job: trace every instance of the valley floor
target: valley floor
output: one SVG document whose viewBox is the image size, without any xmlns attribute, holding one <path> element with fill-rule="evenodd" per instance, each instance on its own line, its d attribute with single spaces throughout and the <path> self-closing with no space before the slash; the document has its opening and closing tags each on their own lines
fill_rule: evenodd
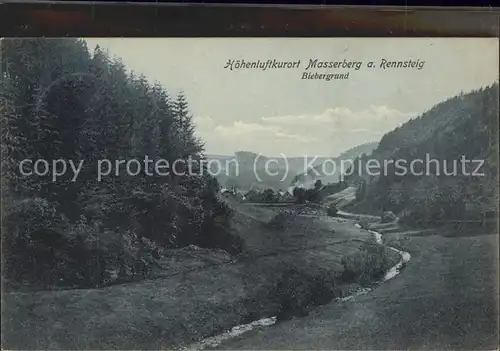
<svg viewBox="0 0 500 351">
<path fill-rule="evenodd" d="M 355 227 L 350 220 L 313 215 L 293 218 L 282 231 L 271 228 L 264 224 L 277 213 L 254 206 L 238 205 L 233 227 L 245 239 L 246 251 L 236 259 L 222 252 L 192 247 L 173 251 L 164 261 L 155 279 L 97 289 L 46 291 L 4 294 L 2 304 L 2 330 L 3 348 L 10 349 L 168 349 L 180 347 L 224 331 L 234 326 L 261 318 L 274 316 L 286 306 L 302 308 L 322 300 L 344 295 L 360 286 L 356 283 L 343 283 L 341 277 L 344 270 L 342 258 L 359 254 L 366 245 L 378 246 L 370 233 Z M 361 257 L 361 260 L 379 260 L 386 270 L 399 260 L 399 255 L 390 250 L 383 250 L 379 257 Z M 324 296 L 312 297 L 320 287 Z M 335 283 L 325 289 L 323 280 Z"/>
<path fill-rule="evenodd" d="M 411 260 L 399 276 L 381 285 L 367 295 L 361 295 L 345 302 L 329 304 L 318 309 L 308 316 L 281 323 L 274 326 L 253 331 L 226 342 L 219 347 L 223 349 L 377 349 L 453 349 L 474 350 L 498 348 L 498 235 L 483 235 L 452 238 L 433 233 L 420 234 L 414 233 L 386 233 L 383 238 L 389 245 L 402 246 L 411 253 Z"/>
<path fill-rule="evenodd" d="M 155 279 L 97 289 L 49 291 L 5 294 L 2 303 L 2 329 L 3 349 L 173 349 L 188 346 L 204 338 L 221 333 L 235 326 L 262 318 L 275 316 L 287 305 L 293 319 L 282 319 L 274 326 L 260 327 L 224 342 L 216 348 L 232 349 L 492 349 L 498 346 L 498 235 L 486 235 L 450 237 L 434 230 L 401 232 L 395 224 L 368 224 L 369 228 L 382 232 L 384 244 L 408 251 L 412 258 L 400 275 L 378 286 L 372 291 L 343 302 L 328 302 L 333 298 L 347 295 L 361 285 L 343 279 L 344 267 L 342 257 L 357 257 L 361 265 L 368 267 L 378 262 L 386 269 L 393 266 L 400 258 L 394 251 L 384 248 L 378 257 L 360 256 L 366 246 L 379 247 L 371 233 L 354 225 L 357 219 L 327 217 L 315 209 L 290 219 L 282 231 L 265 225 L 279 210 L 235 203 L 237 211 L 233 219 L 233 227 L 245 241 L 245 252 L 238 257 L 231 257 L 225 252 L 190 247 L 172 251 L 159 268 Z M 322 296 L 314 296 L 319 289 Z"/>
</svg>

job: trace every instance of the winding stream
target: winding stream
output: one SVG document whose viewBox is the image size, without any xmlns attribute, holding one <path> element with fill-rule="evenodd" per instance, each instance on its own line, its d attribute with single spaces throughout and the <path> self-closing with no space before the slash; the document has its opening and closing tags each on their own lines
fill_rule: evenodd
<svg viewBox="0 0 500 351">
<path fill-rule="evenodd" d="M 206 338 L 187 347 L 180 349 L 184 351 L 193 350 L 199 351 L 209 347 L 217 347 L 225 341 L 257 328 L 272 326 L 277 322 L 277 317 L 273 317 L 260 319 L 247 324 L 237 325 L 230 330 L 214 336 Z M 401 258 L 399 262 L 388 270 L 386 272 L 383 278 L 374 284 L 375 286 L 393 278 L 400 273 L 402 268 L 411 258 L 410 253 L 388 246 L 389 249 L 397 252 L 400 254 Z M 348 301 L 357 296 L 366 294 L 372 291 L 374 288 L 366 287 L 362 287 L 345 297 L 333 299 L 336 301 Z M 382 238 L 382 234 L 372 230 L 368 230 L 374 237 L 376 242 L 381 245 L 383 244 Z M 356 216 L 358 215 L 343 212 L 342 215 Z M 354 225 L 358 228 L 362 229 L 361 225 L 355 223 Z"/>
</svg>

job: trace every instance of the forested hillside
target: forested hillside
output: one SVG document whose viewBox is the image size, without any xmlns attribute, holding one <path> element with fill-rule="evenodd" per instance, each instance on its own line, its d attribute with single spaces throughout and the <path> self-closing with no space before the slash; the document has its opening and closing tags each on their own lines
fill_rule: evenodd
<svg viewBox="0 0 500 351">
<path fill-rule="evenodd" d="M 490 86 L 451 98 L 383 136 L 378 147 L 370 156 L 357 159 L 349 177 L 350 182 L 358 185 L 357 202 L 352 207 L 366 212 L 379 213 L 385 210 L 391 210 L 400 215 L 405 222 L 422 225 L 433 225 L 447 223 L 474 223 L 482 226 L 495 223 L 498 211 L 498 82 Z M 366 166 L 368 159 L 379 160 L 381 175 L 367 175 Z M 384 171 L 384 160 L 400 160 L 400 166 L 404 164 L 407 170 L 406 174 L 392 162 Z M 410 163 L 414 160 L 423 160 L 414 164 L 414 171 L 410 170 Z M 462 160 L 473 161 L 467 163 L 462 168 Z"/>
<path fill-rule="evenodd" d="M 148 171 L 145 166 L 137 175 L 127 175 L 124 163 L 118 175 L 114 170 L 100 180 L 97 176 L 96 165 L 98 160 L 126 160 L 163 159 L 171 161 L 200 155 L 204 147 L 194 134 L 186 98 L 182 93 L 173 97 L 159 85 L 147 83 L 145 77 L 128 72 L 119 59 L 111 58 L 98 47 L 91 52 L 83 39 L 22 39 L 1 41 L 1 94 L 0 109 L 2 132 L 2 264 L 4 281 L 10 286 L 31 284 L 35 286 L 93 286 L 140 277 L 161 257 L 162 250 L 194 244 L 209 247 L 226 245 L 225 249 L 236 249 L 227 238 L 224 226 L 229 211 L 217 200 L 218 182 L 203 172 L 191 176 L 159 175 Z M 70 168 L 54 181 L 53 174 L 24 176 L 19 172 L 20 161 L 43 159 L 51 165 L 54 160 L 73 160 L 75 165 L 84 160 L 77 178 Z"/>
</svg>

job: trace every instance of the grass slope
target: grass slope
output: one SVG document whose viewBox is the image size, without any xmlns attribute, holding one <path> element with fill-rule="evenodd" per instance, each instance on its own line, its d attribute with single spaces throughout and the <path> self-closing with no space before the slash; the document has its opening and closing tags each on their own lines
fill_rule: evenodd
<svg viewBox="0 0 500 351">
<path fill-rule="evenodd" d="M 282 231 L 274 230 L 265 225 L 265 218 L 273 218 L 271 210 L 234 203 L 237 211 L 233 219 L 233 226 L 246 243 L 245 252 L 236 259 L 221 252 L 199 249 L 192 247 L 174 252 L 159 270 L 155 279 L 97 289 L 48 291 L 5 294 L 2 301 L 3 319 L 2 331 L 3 347 L 10 349 L 152 349 L 175 348 L 221 332 L 239 324 L 260 318 L 278 315 L 282 318 L 306 314 L 313 306 L 326 303 L 334 297 L 346 294 L 376 272 L 356 272 L 345 279 L 344 261 L 346 257 L 356 257 L 361 266 L 370 261 L 370 266 L 385 270 L 400 258 L 393 252 L 377 246 L 369 233 L 355 227 L 349 220 L 297 217 Z"/>
</svg>

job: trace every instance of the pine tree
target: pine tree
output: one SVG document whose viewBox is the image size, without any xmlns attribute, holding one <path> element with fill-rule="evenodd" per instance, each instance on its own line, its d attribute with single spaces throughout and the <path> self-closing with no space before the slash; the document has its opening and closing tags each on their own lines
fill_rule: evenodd
<svg viewBox="0 0 500 351">
<path fill-rule="evenodd" d="M 179 156 L 184 158 L 188 155 L 193 155 L 198 153 L 202 151 L 203 149 L 202 145 L 199 139 L 195 137 L 194 127 L 192 117 L 189 113 L 187 101 L 183 92 L 180 92 L 177 96 L 177 98 L 173 105 L 175 122 L 177 128 L 179 141 L 183 147 L 184 153 L 179 155 Z"/>
</svg>

